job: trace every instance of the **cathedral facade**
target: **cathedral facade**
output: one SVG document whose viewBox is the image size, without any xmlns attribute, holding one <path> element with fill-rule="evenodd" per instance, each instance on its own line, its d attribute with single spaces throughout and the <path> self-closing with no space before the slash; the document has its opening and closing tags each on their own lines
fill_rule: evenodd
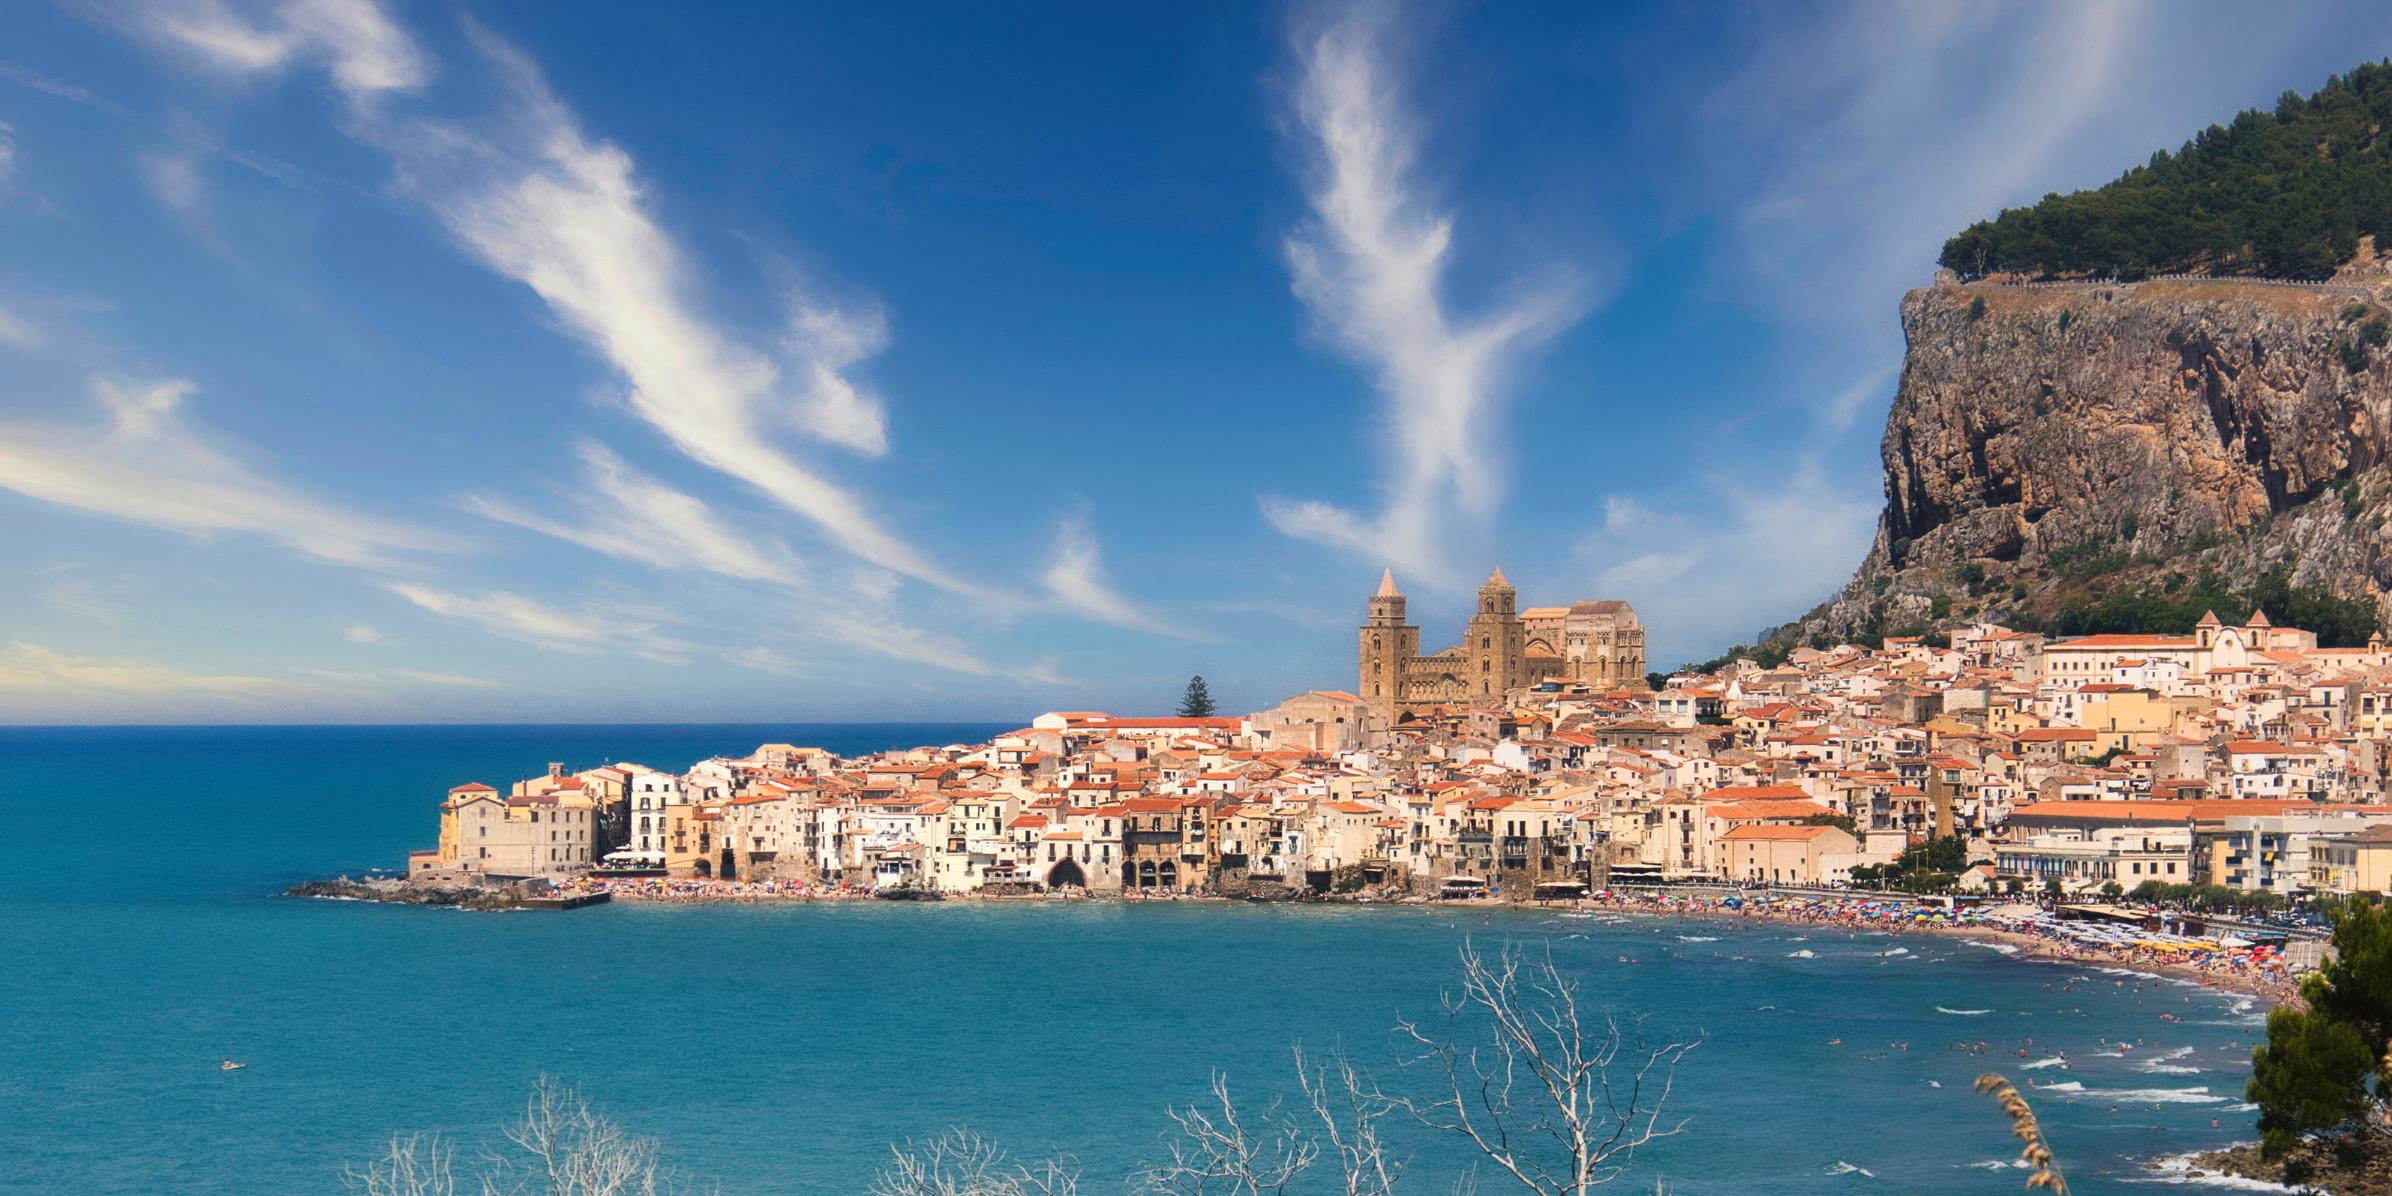
<svg viewBox="0 0 2392 1196">
<path fill-rule="evenodd" d="M 1517 608 L 1517 594 L 1498 567 L 1482 587 L 1460 643 L 1430 655 L 1421 654 L 1419 629 L 1406 621 L 1406 601 L 1388 570 L 1368 604 L 1359 635 L 1358 695 L 1390 721 L 1431 707 L 1499 705 L 1507 690 L 1552 681 L 1609 688 L 1645 686 L 1645 637 L 1634 610 L 1624 600 L 1582 601 L 1566 607 Z"/>
</svg>

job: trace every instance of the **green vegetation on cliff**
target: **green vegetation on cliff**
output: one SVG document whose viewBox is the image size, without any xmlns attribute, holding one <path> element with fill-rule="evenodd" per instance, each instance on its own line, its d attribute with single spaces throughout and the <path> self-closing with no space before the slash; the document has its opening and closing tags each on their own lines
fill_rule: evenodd
<svg viewBox="0 0 2392 1196">
<path fill-rule="evenodd" d="M 2173 154 L 2163 150 L 2104 187 L 2062 195 L 1979 222 L 1946 243 L 1939 262 L 1968 278 L 1993 273 L 2138 276 L 2188 271 L 2301 279 L 2324 278 L 2352 256 L 2362 235 L 2383 236 L 2392 226 L 2392 64 L 2364 64 L 2307 98 L 2287 91 L 2272 111 L 2246 110 L 2226 126 L 2211 126 Z"/>
<path fill-rule="evenodd" d="M 2260 577 L 2253 585 L 2237 589 L 2207 570 L 2189 586 L 2160 584 L 2115 587 L 2095 598 L 2070 600 L 2042 619 L 2022 610 L 2004 621 L 2015 627 L 2059 635 L 2115 633 L 2190 634 L 2205 612 L 2216 611 L 2222 618 L 2239 622 L 2255 610 L 2264 610 L 2276 624 L 2314 631 L 2322 647 L 2362 647 L 2378 627 L 2378 603 L 2372 596 L 2344 597 L 2316 585 L 2294 585 L 2281 567 Z"/>
</svg>

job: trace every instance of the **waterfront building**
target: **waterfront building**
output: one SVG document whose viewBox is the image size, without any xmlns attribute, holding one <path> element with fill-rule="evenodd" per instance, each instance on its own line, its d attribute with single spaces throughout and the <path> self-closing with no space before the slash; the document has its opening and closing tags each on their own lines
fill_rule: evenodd
<svg viewBox="0 0 2392 1196">
<path fill-rule="evenodd" d="M 439 843 L 437 850 L 410 856 L 410 875 L 422 878 L 507 882 L 532 879 L 563 879 L 589 870 L 596 845 L 594 807 L 577 785 L 503 798 L 489 785 L 473 782 L 454 787 L 441 805 Z"/>
</svg>

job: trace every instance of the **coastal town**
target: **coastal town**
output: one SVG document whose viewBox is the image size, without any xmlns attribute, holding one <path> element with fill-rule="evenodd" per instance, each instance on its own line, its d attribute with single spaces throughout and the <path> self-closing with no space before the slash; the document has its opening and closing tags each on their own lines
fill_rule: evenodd
<svg viewBox="0 0 2392 1196">
<path fill-rule="evenodd" d="M 1943 635 L 1794 649 L 1772 668 L 1749 661 L 1646 680 L 1642 627 L 1619 601 L 1523 609 L 1499 569 L 1483 587 L 1460 644 L 1425 656 L 1391 575 L 1366 602 L 1354 689 L 1310 690 L 1243 717 L 1153 717 L 1057 710 L 982 743 L 919 747 L 850 759 L 784 742 L 672 771 L 620 760 L 493 785 L 467 779 L 439 800 L 437 846 L 409 856 L 407 877 L 418 884 L 548 883 L 581 892 L 1188 897 L 1557 900 L 1641 885 L 1699 883 L 1802 889 L 1884 886 L 2091 900 L 2206 885 L 2265 908 L 2317 894 L 2381 893 L 2392 886 L 2392 653 L 2381 640 L 2335 649 L 2258 611 L 2204 617 L 2191 635 L 2095 635 L 2063 640 L 1979 623 Z M 1925 863 L 1929 843 L 1956 843 L 1944 872 Z"/>
</svg>

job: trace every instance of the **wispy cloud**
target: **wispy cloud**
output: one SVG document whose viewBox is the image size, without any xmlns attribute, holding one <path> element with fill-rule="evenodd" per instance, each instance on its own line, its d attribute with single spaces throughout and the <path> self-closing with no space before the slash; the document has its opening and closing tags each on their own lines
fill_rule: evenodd
<svg viewBox="0 0 2392 1196">
<path fill-rule="evenodd" d="M 723 659 L 727 662 L 739 667 L 780 675 L 797 676 L 803 672 L 799 664 L 779 650 L 761 646 L 751 646 L 724 652 Z"/>
<path fill-rule="evenodd" d="M 39 596 L 44 606 L 57 612 L 92 621 L 112 624 L 122 622 L 130 612 L 125 598 L 135 587 L 131 579 L 121 576 L 110 578 L 93 577 L 77 567 L 67 567 L 41 588 Z"/>
<path fill-rule="evenodd" d="M 1503 493 L 1497 424 L 1502 388 L 1524 353 L 1568 323 L 1578 308 L 1576 284 L 1557 276 L 1474 318 L 1454 315 L 1442 294 L 1454 247 L 1454 218 L 1432 207 L 1417 176 L 1419 139 L 1396 92 L 1387 52 L 1395 6 L 1354 4 L 1299 32 L 1296 114 L 1313 160 L 1307 189 L 1314 219 L 1285 244 L 1297 294 L 1323 332 L 1375 375 L 1386 441 L 1385 507 L 1373 517 L 1318 501 L 1266 498 L 1265 513 L 1283 533 L 1328 543 L 1436 580 L 1453 576 L 1441 552 L 1450 512 L 1479 523 L 1491 517 Z"/>
<path fill-rule="evenodd" d="M 420 684 L 445 688 L 496 689 L 505 688 L 503 683 L 493 679 L 441 672 L 412 669 L 395 669 L 390 671 L 391 677 Z"/>
<path fill-rule="evenodd" d="M 1072 611 L 1129 629 L 1183 638 L 1200 638 L 1194 633 L 1150 611 L 1113 588 L 1106 579 L 1099 558 L 1099 547 L 1084 518 L 1066 519 L 1058 529 L 1054 557 L 1043 578 L 1048 591 Z"/>
<path fill-rule="evenodd" d="M 1000 670 L 958 640 L 908 623 L 895 612 L 902 579 L 888 570 L 865 565 L 840 577 L 808 575 L 776 542 L 733 529 L 717 512 L 696 498 L 657 481 L 593 445 L 584 453 L 591 469 L 576 499 L 582 517 L 571 522 L 530 515 L 509 504 L 487 499 L 468 499 L 469 506 L 486 516 L 545 534 L 611 557 L 659 568 L 688 568 L 772 587 L 774 607 L 787 615 L 772 621 L 788 636 L 974 675 L 997 675 Z"/>
<path fill-rule="evenodd" d="M 0 343 L 19 348 L 30 348 L 38 345 L 42 339 L 34 327 L 5 308 L 0 308 Z"/>
<path fill-rule="evenodd" d="M 686 660 L 690 647 L 660 633 L 655 622 L 589 606 L 565 608 L 512 592 L 458 593 L 407 582 L 390 583 L 390 591 L 433 615 L 551 650 L 576 653 L 620 652 L 660 663 L 681 664 Z"/>
<path fill-rule="evenodd" d="M 0 422 L 0 487 L 59 505 L 192 534 L 245 533 L 276 540 L 306 555 L 347 565 L 388 568 L 396 553 L 435 549 L 438 542 L 418 530 L 353 511 L 336 502 L 274 482 L 206 443 L 209 437 L 184 417 L 184 402 L 196 389 L 192 382 L 176 379 L 142 382 L 103 378 L 91 382 L 91 398 L 109 418 L 102 426 L 59 425 L 30 421 Z"/>
<path fill-rule="evenodd" d="M 795 311 L 783 347 L 797 374 L 802 426 L 810 426 L 821 438 L 877 457 L 888 449 L 885 409 L 877 397 L 859 387 L 852 376 L 854 366 L 885 351 L 890 340 L 885 312 L 877 306 L 853 309 L 828 306 L 801 294 L 790 297 Z"/>
<path fill-rule="evenodd" d="M 585 469 L 573 501 L 583 517 L 572 522 L 534 514 L 504 500 L 479 495 L 466 498 L 467 508 L 483 516 L 567 541 L 600 553 L 662 569 L 692 567 L 745 580 L 793 584 L 798 577 L 798 563 L 783 546 L 763 538 L 733 531 L 703 502 L 639 473 L 602 445 L 585 440 L 577 449 Z"/>
<path fill-rule="evenodd" d="M 1628 497 L 1607 498 L 1600 526 L 1579 546 L 1582 556 L 1602 563 L 1593 579 L 1596 592 L 1625 598 L 1639 606 L 1656 627 L 1652 664 L 1658 668 L 1750 638 L 1763 627 L 1797 617 L 1841 586 L 1868 545 L 1876 503 L 1835 486 L 1816 466 L 1800 466 L 1757 487 L 1748 477 L 1707 478 L 1717 512 L 1681 507 L 1662 512 Z"/>
<path fill-rule="evenodd" d="M 138 171 L 146 190 L 162 209 L 195 240 L 221 257 L 233 257 L 230 245 L 219 230 L 214 217 L 209 186 L 201 168 L 201 158 L 197 153 L 179 151 L 144 154 L 138 161 Z"/>
<path fill-rule="evenodd" d="M 376 626 L 366 624 L 358 624 L 347 628 L 343 634 L 344 641 L 352 644 L 365 645 L 380 645 L 389 642 L 388 634 Z"/>
<path fill-rule="evenodd" d="M 355 101 L 381 93 L 417 89 L 431 78 L 433 61 L 371 0 L 284 0 L 253 19 L 220 0 L 163 0 L 136 11 L 135 28 L 216 68 L 244 74 L 278 71 L 303 60 L 326 64 L 335 83 Z"/>
<path fill-rule="evenodd" d="M 146 29 L 235 72 L 273 71 L 302 56 L 327 60 L 349 100 L 348 130 L 393 156 L 402 190 L 430 207 L 453 238 L 487 267 L 534 290 L 567 328 L 620 372 L 629 385 L 628 405 L 689 457 L 750 485 L 815 524 L 829 540 L 872 563 L 957 593 L 986 594 L 886 528 L 863 497 L 798 461 L 774 441 L 774 431 L 791 425 L 823 441 L 878 454 L 887 445 L 880 405 L 845 370 L 885 345 L 885 325 L 876 311 L 851 311 L 817 296 L 792 295 L 786 362 L 754 348 L 704 316 L 680 248 L 655 222 L 629 155 L 611 142 L 591 140 L 527 57 L 470 21 L 466 30 L 508 99 L 502 119 L 477 125 L 399 115 L 376 101 L 382 93 L 416 88 L 431 74 L 431 59 L 370 0 L 289 0 L 271 23 L 246 21 L 210 0 L 154 12 Z"/>
<path fill-rule="evenodd" d="M 0 690 L 34 693 L 59 693 L 81 695 L 288 697 L 308 692 L 314 688 L 303 683 L 246 675 L 197 673 L 158 663 L 117 660 L 102 660 L 65 654 L 37 645 L 18 641 L 0 652 Z"/>
</svg>

